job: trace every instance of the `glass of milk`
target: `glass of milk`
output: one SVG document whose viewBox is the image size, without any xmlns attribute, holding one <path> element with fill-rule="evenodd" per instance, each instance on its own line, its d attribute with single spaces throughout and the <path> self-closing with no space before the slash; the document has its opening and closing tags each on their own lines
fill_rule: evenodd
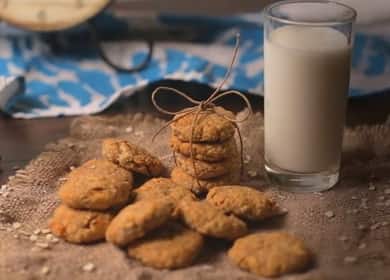
<svg viewBox="0 0 390 280">
<path fill-rule="evenodd" d="M 338 182 L 339 176 L 342 141 L 350 76 L 351 52 L 353 41 L 352 29 L 356 16 L 355 10 L 345 5 L 330 1 L 287 1 L 278 2 L 265 9 L 264 62 L 265 75 L 264 90 L 265 169 L 270 180 L 286 190 L 297 192 L 305 192 L 322 191 L 330 188 Z"/>
</svg>

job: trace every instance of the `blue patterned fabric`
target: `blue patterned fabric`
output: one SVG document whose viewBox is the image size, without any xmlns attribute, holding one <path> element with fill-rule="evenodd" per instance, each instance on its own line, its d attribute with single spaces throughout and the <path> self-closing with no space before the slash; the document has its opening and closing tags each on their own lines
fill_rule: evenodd
<svg viewBox="0 0 390 280">
<path fill-rule="evenodd" d="M 117 72 L 105 64 L 94 50 L 82 48 L 74 48 L 70 52 L 60 55 L 54 54 L 42 38 L 30 33 L 4 34 L 0 39 L 0 76 L 23 76 L 25 80 L 25 91 L 13 96 L 0 104 L 2 111 L 16 118 L 54 117 L 55 116 L 89 114 L 102 111 L 123 95 L 129 95 L 149 83 L 166 79 L 178 79 L 186 81 L 194 81 L 214 86 L 223 78 L 229 64 L 237 32 L 241 33 L 241 43 L 239 57 L 230 79 L 224 88 L 231 88 L 261 96 L 263 84 L 263 31 L 259 15 L 241 16 L 229 18 L 162 16 L 157 19 L 159 25 L 170 28 L 177 26 L 193 28 L 190 34 L 191 42 L 172 42 L 156 43 L 154 55 L 150 65 L 143 71 L 131 74 Z M 354 97 L 373 94 L 390 89 L 390 38 L 357 33 L 353 53 L 353 66 L 351 82 L 350 96 Z M 133 66 L 146 56 L 145 49 L 129 46 L 129 50 L 121 56 L 121 60 Z M 102 28 L 101 32 L 110 32 L 114 30 L 131 28 L 106 16 L 97 21 Z M 75 31 L 79 35 L 86 31 L 80 29 Z"/>
</svg>

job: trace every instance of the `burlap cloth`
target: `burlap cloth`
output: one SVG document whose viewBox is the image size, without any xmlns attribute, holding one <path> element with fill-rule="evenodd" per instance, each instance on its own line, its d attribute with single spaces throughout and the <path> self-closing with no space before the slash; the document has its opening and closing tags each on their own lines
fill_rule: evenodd
<svg viewBox="0 0 390 280">
<path fill-rule="evenodd" d="M 172 166 L 172 160 L 167 143 L 169 130 L 164 131 L 152 145 L 150 141 L 152 134 L 162 125 L 163 121 L 143 114 L 104 117 L 83 117 L 75 120 L 71 126 L 69 137 L 47 145 L 46 150 L 6 183 L 10 191 L 7 197 L 0 197 L 0 280 L 27 279 L 137 279 L 141 280 L 154 279 L 258 279 L 254 275 L 241 271 L 229 262 L 225 251 L 232 245 L 218 240 L 208 240 L 204 250 L 194 266 L 172 271 L 147 268 L 126 257 L 124 252 L 107 243 L 84 246 L 72 245 L 61 241 L 49 249 L 33 250 L 34 244 L 19 231 L 31 232 L 38 228 L 45 228 L 48 217 L 59 202 L 57 197 L 58 179 L 66 174 L 72 166 L 77 166 L 88 159 L 99 156 L 100 139 L 110 136 L 121 136 L 145 147 L 164 160 L 167 165 Z M 342 179 L 338 186 L 325 193 L 299 194 L 280 192 L 267 185 L 263 177 L 263 141 L 262 116 L 258 114 L 241 126 L 244 137 L 246 163 L 245 168 L 247 174 L 244 183 L 270 192 L 280 205 L 288 209 L 288 214 L 257 226 L 253 230 L 285 229 L 302 237 L 317 255 L 313 268 L 304 273 L 287 276 L 281 279 L 390 279 L 390 226 L 386 224 L 390 219 L 390 125 L 384 125 L 346 130 Z M 91 272 L 82 271 L 82 266 L 89 262 L 93 263 L 97 268 Z M 44 265 L 51 269 L 47 275 L 42 276 L 41 269 Z M 12 229 L 11 223 L 19 222 L 22 228 Z M 254 170 L 259 174 L 254 179 Z"/>
</svg>

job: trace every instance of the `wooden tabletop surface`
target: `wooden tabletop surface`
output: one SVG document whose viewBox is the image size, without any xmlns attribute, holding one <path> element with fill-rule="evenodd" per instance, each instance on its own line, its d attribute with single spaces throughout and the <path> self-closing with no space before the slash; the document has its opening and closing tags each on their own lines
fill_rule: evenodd
<svg viewBox="0 0 390 280">
<path fill-rule="evenodd" d="M 51 118 L 26 120 L 16 119 L 12 119 L 0 114 L 0 154 L 2 158 L 2 172 L 0 172 L 0 185 L 5 183 L 8 176 L 15 172 L 15 170 L 22 167 L 43 150 L 44 146 L 48 143 L 67 136 L 69 125 L 74 117 Z M 347 115 L 347 126 L 353 126 L 370 123 L 381 123 L 385 121 L 390 113 L 390 92 L 369 97 L 356 98 L 349 100 Z M 118 102 L 108 110 L 100 114 L 113 114 L 123 112 L 148 112 L 157 114 L 150 101 L 150 96 L 153 86 L 152 86 L 131 97 Z M 198 98 L 204 98 L 212 91 L 207 87 L 194 84 L 180 84 L 175 86 L 190 93 Z M 189 105 L 173 96 L 167 98 L 161 98 L 162 104 L 171 108 L 182 108 Z M 250 96 L 250 100 L 255 111 L 262 111 L 263 107 L 262 97 Z M 233 110 L 240 110 L 240 105 L 233 97 L 224 100 L 223 105 Z"/>
</svg>

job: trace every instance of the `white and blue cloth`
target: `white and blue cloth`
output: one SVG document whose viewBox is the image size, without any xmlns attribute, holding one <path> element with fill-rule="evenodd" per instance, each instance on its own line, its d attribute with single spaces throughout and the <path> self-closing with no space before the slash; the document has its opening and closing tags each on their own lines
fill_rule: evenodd
<svg viewBox="0 0 390 280">
<path fill-rule="evenodd" d="M 199 30 L 191 35 L 191 42 L 157 42 L 151 63 L 145 70 L 135 73 L 121 73 L 114 70 L 105 63 L 96 52 L 82 48 L 63 55 L 55 55 L 45 41 L 36 34 L 21 32 L 4 32 L 0 38 L 0 76 L 6 81 L 19 83 L 24 79 L 24 84 L 14 95 L 4 92 L 0 96 L 0 110 L 16 118 L 30 118 L 88 114 L 100 112 L 108 107 L 120 97 L 132 94 L 137 90 L 151 83 L 166 79 L 193 81 L 215 86 L 224 76 L 231 58 L 237 32 L 241 33 L 241 42 L 239 56 L 231 76 L 225 88 L 230 88 L 253 94 L 261 95 L 263 86 L 263 32 L 260 15 L 240 16 L 229 18 L 161 15 L 156 20 L 161 27 L 192 27 Z M 373 35 L 356 32 L 354 45 L 350 97 L 355 97 L 381 93 L 390 89 L 390 36 Z M 121 60 L 127 62 L 129 66 L 136 64 L 144 58 L 146 50 L 138 47 L 137 44 L 129 44 L 128 49 L 121 54 Z M 96 20 L 101 26 L 115 28 L 118 23 L 123 29 L 123 23 L 105 14 Z M 9 77 L 17 77 L 16 81 Z"/>
</svg>

